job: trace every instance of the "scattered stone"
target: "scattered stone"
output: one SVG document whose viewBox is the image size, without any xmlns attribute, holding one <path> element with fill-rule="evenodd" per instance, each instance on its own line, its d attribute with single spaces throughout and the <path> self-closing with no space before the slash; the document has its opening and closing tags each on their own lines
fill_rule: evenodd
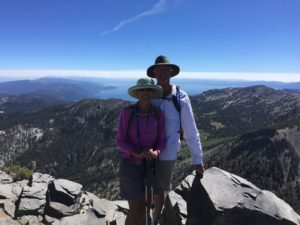
<svg viewBox="0 0 300 225">
<path fill-rule="evenodd" d="M 0 171 L 0 184 L 5 184 L 12 183 L 13 181 L 13 177 L 10 175 L 2 171 Z"/>
<path fill-rule="evenodd" d="M 77 214 L 72 216 L 64 217 L 60 220 L 59 221 L 55 221 L 52 225 L 106 225 L 106 222 L 104 218 L 98 218 L 94 212 L 90 209 L 86 211 L 82 214 Z"/>
</svg>

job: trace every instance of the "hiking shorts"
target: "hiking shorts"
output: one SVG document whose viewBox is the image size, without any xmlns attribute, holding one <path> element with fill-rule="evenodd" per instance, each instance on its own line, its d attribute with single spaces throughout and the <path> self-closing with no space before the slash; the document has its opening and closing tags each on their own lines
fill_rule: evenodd
<svg viewBox="0 0 300 225">
<path fill-rule="evenodd" d="M 153 165 L 152 160 L 149 164 L 147 168 L 142 164 L 137 164 L 133 163 L 130 159 L 122 158 L 120 165 L 120 170 L 119 174 L 120 178 L 120 193 L 121 197 L 128 200 L 131 199 L 139 198 L 144 196 L 145 188 L 145 178 L 147 172 L 148 183 L 153 187 L 153 191 L 154 195 L 159 193 L 158 176 L 159 178 L 158 167 L 158 160 L 155 160 L 155 175 L 153 175 L 153 171 L 152 169 Z"/>
<path fill-rule="evenodd" d="M 170 191 L 172 187 L 172 177 L 176 161 L 177 160 L 159 160 L 159 172 L 160 170 L 159 177 L 159 188 L 165 191 Z"/>
</svg>

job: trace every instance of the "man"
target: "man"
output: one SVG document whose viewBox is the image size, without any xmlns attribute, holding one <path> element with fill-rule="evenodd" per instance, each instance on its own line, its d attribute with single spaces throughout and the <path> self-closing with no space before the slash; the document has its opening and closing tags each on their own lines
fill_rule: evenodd
<svg viewBox="0 0 300 225">
<path fill-rule="evenodd" d="M 203 161 L 202 157 L 203 153 L 199 133 L 196 126 L 194 116 L 189 98 L 186 93 L 170 83 L 170 79 L 179 73 L 180 69 L 177 65 L 170 63 L 167 57 L 161 55 L 156 58 L 155 63 L 147 69 L 147 76 L 157 79 L 157 85 L 161 86 L 163 90 L 163 98 L 153 100 L 153 104 L 159 107 L 165 115 L 165 122 L 167 138 L 167 145 L 165 150 L 161 153 L 159 162 L 160 166 L 160 174 L 159 178 L 160 188 L 160 192 L 157 198 L 155 199 L 156 203 L 156 209 L 158 209 L 155 213 L 154 219 L 158 221 L 165 199 L 167 192 L 171 190 L 172 175 L 179 150 L 181 146 L 180 134 L 183 130 L 183 135 L 191 152 L 192 158 L 192 162 L 195 168 L 196 172 L 203 174 L 204 170 Z"/>
</svg>

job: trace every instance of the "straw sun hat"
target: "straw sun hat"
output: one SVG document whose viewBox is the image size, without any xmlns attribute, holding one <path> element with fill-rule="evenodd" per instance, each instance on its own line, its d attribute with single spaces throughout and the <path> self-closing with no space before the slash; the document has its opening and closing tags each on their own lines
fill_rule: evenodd
<svg viewBox="0 0 300 225">
<path fill-rule="evenodd" d="M 145 77 L 147 78 L 141 78 L 138 80 L 136 85 L 129 88 L 128 90 L 128 94 L 133 97 L 136 98 L 138 98 L 137 94 L 137 90 L 144 89 L 149 89 L 147 88 L 153 89 L 154 93 L 153 98 L 157 98 L 162 96 L 162 88 L 159 86 L 154 84 L 154 81 L 152 79 Z"/>
<path fill-rule="evenodd" d="M 158 66 L 169 66 L 173 69 L 173 73 L 171 75 L 172 77 L 177 75 L 180 71 L 179 65 L 178 67 L 177 65 L 170 63 L 170 62 L 166 56 L 161 55 L 157 57 L 155 61 L 155 64 L 151 66 L 147 69 L 147 74 L 148 76 L 153 78 L 155 77 L 153 73 L 153 69 Z"/>
</svg>

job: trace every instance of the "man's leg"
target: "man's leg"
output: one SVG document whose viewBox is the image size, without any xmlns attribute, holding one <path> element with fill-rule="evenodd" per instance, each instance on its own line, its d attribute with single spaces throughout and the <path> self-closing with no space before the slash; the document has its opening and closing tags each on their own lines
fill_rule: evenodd
<svg viewBox="0 0 300 225">
<path fill-rule="evenodd" d="M 154 217 L 154 221 L 159 221 L 162 209 L 164 205 L 167 194 L 171 189 L 172 176 L 175 165 L 176 160 L 160 160 L 159 163 L 159 183 L 160 189 L 159 194 L 155 196 L 154 201 L 155 208 Z"/>
</svg>

